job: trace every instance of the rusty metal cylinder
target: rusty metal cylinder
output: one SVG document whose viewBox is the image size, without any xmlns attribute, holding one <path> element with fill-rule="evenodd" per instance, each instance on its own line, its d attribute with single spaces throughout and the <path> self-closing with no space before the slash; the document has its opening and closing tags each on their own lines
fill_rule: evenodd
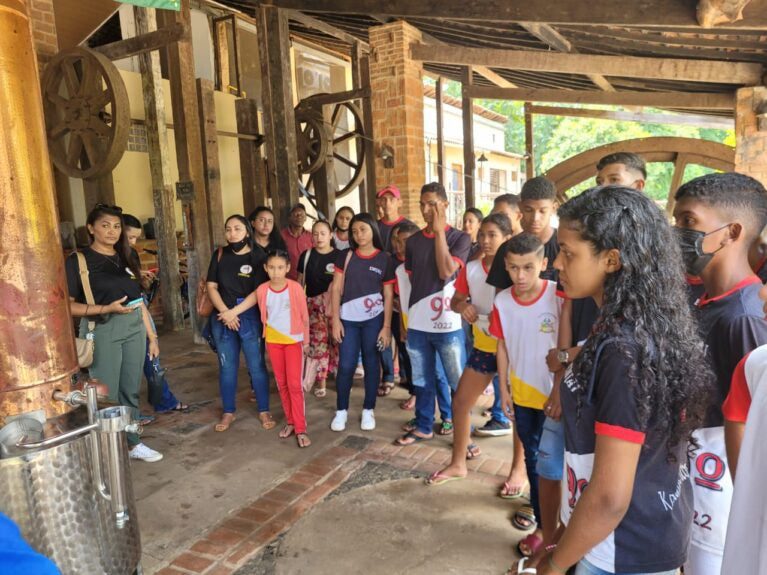
<svg viewBox="0 0 767 575">
<path fill-rule="evenodd" d="M 0 427 L 9 416 L 43 409 L 46 418 L 66 412 L 73 407 L 52 398 L 54 390 L 70 391 L 71 375 L 77 371 L 77 360 L 69 308 L 52 173 L 47 146 L 38 69 L 25 0 L 0 0 Z"/>
</svg>

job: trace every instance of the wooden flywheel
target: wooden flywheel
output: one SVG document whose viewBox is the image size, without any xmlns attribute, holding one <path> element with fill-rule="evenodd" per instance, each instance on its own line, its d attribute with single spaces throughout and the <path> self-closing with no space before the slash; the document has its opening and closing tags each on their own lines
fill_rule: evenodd
<svg viewBox="0 0 767 575">
<path fill-rule="evenodd" d="M 103 55 L 88 48 L 77 47 L 58 53 L 47 66 L 42 81 L 42 89 L 46 120 L 46 130 L 51 159 L 61 171 L 71 177 L 87 179 L 103 175 L 113 170 L 120 160 L 127 146 L 130 124 L 130 112 L 127 91 L 118 70 L 110 60 Z"/>
</svg>

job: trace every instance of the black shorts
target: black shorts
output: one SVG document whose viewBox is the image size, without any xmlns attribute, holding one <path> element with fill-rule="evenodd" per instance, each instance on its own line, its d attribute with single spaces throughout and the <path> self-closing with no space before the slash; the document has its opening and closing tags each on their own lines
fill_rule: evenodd
<svg viewBox="0 0 767 575">
<path fill-rule="evenodd" d="M 473 348 L 466 365 L 475 371 L 484 374 L 493 374 L 497 372 L 497 361 L 495 353 L 487 352 Z"/>
</svg>

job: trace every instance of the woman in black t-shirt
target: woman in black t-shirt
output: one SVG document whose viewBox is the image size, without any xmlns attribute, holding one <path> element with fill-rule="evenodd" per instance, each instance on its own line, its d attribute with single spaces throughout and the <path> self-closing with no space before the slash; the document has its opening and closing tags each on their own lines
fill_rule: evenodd
<svg viewBox="0 0 767 575">
<path fill-rule="evenodd" d="M 319 398 L 326 397 L 326 381 L 329 371 L 334 371 L 337 366 L 337 347 L 332 344 L 330 316 L 330 294 L 329 289 L 333 279 L 337 252 L 332 245 L 332 228 L 327 221 L 319 220 L 312 226 L 312 233 L 314 248 L 305 251 L 300 255 L 298 263 L 299 281 L 305 288 L 310 320 L 310 345 L 308 357 L 318 362 L 316 374 L 314 395 Z"/>
<path fill-rule="evenodd" d="M 273 250 L 286 250 L 285 243 L 278 229 L 274 225 L 275 219 L 273 211 L 268 206 L 258 206 L 248 217 L 254 233 L 253 236 L 255 246 L 263 250 L 265 254 Z"/>
<path fill-rule="evenodd" d="M 228 245 L 215 251 L 212 256 L 207 275 L 208 294 L 217 314 L 211 317 L 211 329 L 219 359 L 219 383 L 224 415 L 214 429 L 220 432 L 227 430 L 235 418 L 237 382 L 240 352 L 244 354 L 258 405 L 260 421 L 265 429 L 272 429 L 276 424 L 269 410 L 269 378 L 262 361 L 261 341 L 263 328 L 258 310 L 255 306 L 237 315 L 232 309 L 254 291 L 262 283 L 268 279 L 263 265 L 265 256 L 262 250 L 255 248 L 252 230 L 247 220 L 241 215 L 232 215 L 225 221 L 225 235 Z"/>
<path fill-rule="evenodd" d="M 123 230 L 122 210 L 118 207 L 99 204 L 89 213 L 86 223 L 91 241 L 90 246 L 81 251 L 88 270 L 81 270 L 77 253 L 70 254 L 65 263 L 71 310 L 73 317 L 80 317 L 80 336 L 94 338 L 94 361 L 88 369 L 90 377 L 98 379 L 109 387 L 109 400 L 134 408 L 134 418 L 138 417 L 139 391 L 148 339 L 149 358 L 159 356 L 158 340 L 141 294 L 140 271 L 130 254 L 130 249 Z M 137 434 L 128 432 L 127 437 L 131 458 L 152 462 L 162 459 L 162 455 L 140 442 Z M 86 272 L 94 303 L 89 304 L 82 278 Z M 96 322 L 92 334 L 88 334 L 88 322 Z"/>
</svg>

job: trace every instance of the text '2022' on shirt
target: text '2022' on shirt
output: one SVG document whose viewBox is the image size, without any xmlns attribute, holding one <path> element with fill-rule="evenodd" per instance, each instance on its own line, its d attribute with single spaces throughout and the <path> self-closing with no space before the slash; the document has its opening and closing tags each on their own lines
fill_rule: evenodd
<svg viewBox="0 0 767 575">
<path fill-rule="evenodd" d="M 597 351 L 595 368 L 591 374 L 575 376 L 571 365 L 562 383 L 561 396 L 566 448 L 565 458 L 566 488 L 562 490 L 561 516 L 563 523 L 568 524 L 574 509 L 591 480 L 597 436 L 602 435 L 642 445 L 635 476 L 631 500 L 627 511 L 614 531 L 589 551 L 585 557 L 592 565 L 611 573 L 654 573 L 677 569 L 686 559 L 693 517 L 693 497 L 686 455 L 687 441 L 682 441 L 672 448 L 673 458 L 669 458 L 667 443 L 668 433 L 665 426 L 654 424 L 652 413 L 645 425 L 640 421 L 635 395 L 635 387 L 639 377 L 638 350 L 630 335 L 623 338 L 605 340 Z"/>
<path fill-rule="evenodd" d="M 408 329 L 434 333 L 449 333 L 462 328 L 461 315 L 451 311 L 450 303 L 455 290 L 454 286 L 456 274 L 445 280 L 440 277 L 436 262 L 435 236 L 424 229 L 407 239 L 406 250 L 405 269 L 410 274 L 411 286 L 409 305 Z M 447 245 L 451 256 L 460 266 L 465 266 L 471 244 L 471 240 L 469 235 L 452 227 L 448 226 L 445 231 Z"/>
<path fill-rule="evenodd" d="M 375 317 L 384 311 L 383 288 L 384 284 L 393 284 L 395 280 L 394 265 L 388 253 L 378 250 L 369 255 L 361 255 L 356 251 L 352 253 L 347 266 L 346 261 L 350 250 L 344 250 L 338 254 L 336 261 L 336 273 L 344 273 L 344 283 L 340 314 L 342 320 L 361 322 Z"/>
</svg>

